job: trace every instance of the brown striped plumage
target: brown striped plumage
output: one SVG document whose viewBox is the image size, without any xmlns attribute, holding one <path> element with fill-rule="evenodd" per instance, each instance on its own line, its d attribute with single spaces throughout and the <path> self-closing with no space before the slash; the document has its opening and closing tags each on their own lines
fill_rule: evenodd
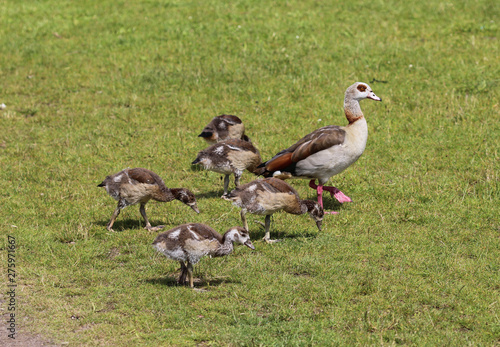
<svg viewBox="0 0 500 347">
<path fill-rule="evenodd" d="M 224 195 L 228 194 L 229 176 L 234 173 L 235 178 L 235 186 L 238 187 L 240 179 L 244 170 L 254 172 L 257 166 L 261 164 L 261 159 L 259 151 L 250 142 L 239 139 L 230 139 L 215 144 L 199 152 L 196 159 L 191 163 L 194 165 L 199 164 L 206 170 L 217 172 L 225 175 L 224 180 Z"/>
<path fill-rule="evenodd" d="M 154 248 L 169 258 L 180 262 L 181 268 L 181 273 L 177 283 L 181 284 L 185 284 L 187 275 L 189 283 L 193 289 L 193 265 L 197 263 L 202 257 L 208 255 L 214 257 L 226 256 L 233 251 L 233 243 L 237 243 L 242 244 L 252 249 L 255 249 L 251 241 L 247 231 L 240 227 L 234 227 L 227 230 L 225 234 L 221 235 L 209 226 L 198 223 L 190 223 L 181 225 L 159 234 L 155 239 L 153 243 Z"/>
<path fill-rule="evenodd" d="M 155 173 L 149 170 L 142 168 L 124 169 L 117 173 L 106 177 L 103 182 L 98 185 L 98 187 L 104 187 L 109 195 L 119 202 L 107 226 L 108 231 L 113 231 L 112 227 L 117 217 L 122 209 L 130 205 L 140 203 L 140 212 L 143 217 L 146 224 L 146 229 L 153 231 L 163 228 L 163 226 L 152 227 L 146 215 L 145 206 L 147 202 L 151 199 L 162 202 L 169 202 L 176 199 L 191 207 L 195 212 L 199 213 L 194 194 L 186 188 L 167 188 L 161 178 Z"/>
<path fill-rule="evenodd" d="M 266 232 L 264 240 L 269 243 L 274 241 L 270 239 L 270 216 L 274 213 L 282 210 L 288 213 L 299 215 L 304 214 L 308 212 L 320 231 L 324 212 L 320 205 L 314 201 L 300 199 L 296 190 L 283 180 L 276 178 L 265 178 L 242 185 L 231 192 L 223 198 L 230 201 L 236 206 L 241 207 L 241 218 L 246 230 L 248 230 L 248 225 L 246 219 L 246 213 L 258 214 L 266 216 L 265 221 Z"/>
<path fill-rule="evenodd" d="M 240 118 L 236 116 L 232 115 L 219 115 L 221 116 L 214 117 L 209 124 L 207 124 L 200 135 L 197 136 L 204 138 L 203 139 L 210 144 L 211 144 L 230 139 L 242 139 L 248 141 L 250 141 L 248 137 L 245 134 L 245 128 Z"/>
</svg>

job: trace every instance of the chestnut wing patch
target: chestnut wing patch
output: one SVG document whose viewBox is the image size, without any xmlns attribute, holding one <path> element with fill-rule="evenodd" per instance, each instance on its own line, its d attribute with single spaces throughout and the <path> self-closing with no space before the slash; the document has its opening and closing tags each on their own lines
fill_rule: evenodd
<svg viewBox="0 0 500 347">
<path fill-rule="evenodd" d="M 281 170 L 289 166 L 293 163 L 291 158 L 293 153 L 289 152 L 285 152 L 285 153 L 276 156 L 272 159 L 267 162 L 265 166 L 267 171 L 273 172 L 276 171 Z"/>
</svg>

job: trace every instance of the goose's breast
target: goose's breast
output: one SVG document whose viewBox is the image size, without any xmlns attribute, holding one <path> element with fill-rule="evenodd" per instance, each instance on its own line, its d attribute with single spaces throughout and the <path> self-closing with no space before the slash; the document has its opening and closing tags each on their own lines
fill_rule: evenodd
<svg viewBox="0 0 500 347">
<path fill-rule="evenodd" d="M 318 152 L 297 163 L 297 174 L 301 176 L 314 177 L 330 177 L 340 173 L 357 161 L 364 151 L 366 144 L 366 137 L 359 136 L 363 134 L 347 134 L 346 139 L 342 144 L 333 146 L 327 149 Z"/>
</svg>

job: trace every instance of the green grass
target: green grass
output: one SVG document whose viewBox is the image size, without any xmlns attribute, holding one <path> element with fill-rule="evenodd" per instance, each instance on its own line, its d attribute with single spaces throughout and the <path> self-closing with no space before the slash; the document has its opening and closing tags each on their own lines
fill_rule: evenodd
<svg viewBox="0 0 500 347">
<path fill-rule="evenodd" d="M 248 1 L 48 1 L 0 2 L 0 102 L 8 106 L 0 112 L 0 223 L 2 236 L 0 271 L 7 278 L 7 235 L 16 236 L 19 334 L 38 333 L 52 341 L 74 345 L 456 345 L 500 345 L 499 294 L 500 290 L 499 187 L 500 60 L 499 37 L 500 5 L 495 0 L 406 2 Z M 145 230 L 136 205 L 122 211 L 111 234 L 104 229 L 116 204 L 97 184 L 107 175 L 128 167 L 146 167 L 161 175 L 169 187 L 188 187 L 198 196 L 199 216 L 178 202 L 147 204 L 152 224 L 166 224 L 168 228 L 187 222 L 203 222 L 222 232 L 240 223 L 238 210 L 220 198 L 223 183 L 216 173 L 191 170 L 190 163 L 205 145 L 197 135 L 212 117 L 223 113 L 239 115 L 246 124 L 247 132 L 266 159 L 320 125 L 345 124 L 342 108 L 344 90 L 355 81 L 368 82 L 383 102 L 362 101 L 370 132 L 367 149 L 357 164 L 331 181 L 355 201 L 341 206 L 326 197 L 326 208 L 340 211 L 339 215 L 326 217 L 322 233 L 307 216 L 274 215 L 271 235 L 284 241 L 270 246 L 259 240 L 265 234 L 260 224 L 250 223 L 256 252 L 240 246 L 230 257 L 202 260 L 195 268 L 198 291 L 175 285 L 179 265 L 156 253 L 150 245 L 156 235 Z M 291 181 L 303 198 L 316 198 L 305 180 Z M 245 173 L 243 183 L 254 178 Z"/>
</svg>

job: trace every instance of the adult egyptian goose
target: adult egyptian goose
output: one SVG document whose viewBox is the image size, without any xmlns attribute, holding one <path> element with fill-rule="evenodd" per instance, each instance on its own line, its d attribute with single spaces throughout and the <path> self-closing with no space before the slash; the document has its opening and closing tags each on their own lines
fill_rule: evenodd
<svg viewBox="0 0 500 347">
<path fill-rule="evenodd" d="M 244 125 L 241 120 L 241 119 L 236 116 L 232 115 L 219 115 L 221 116 L 214 117 L 208 125 L 203 129 L 202 133 L 198 136 L 203 138 L 207 143 L 212 144 L 229 139 L 235 138 L 250 141 L 248 137 L 244 134 L 245 130 Z"/>
<path fill-rule="evenodd" d="M 106 177 L 103 182 L 98 185 L 98 187 L 104 187 L 109 195 L 119 202 L 107 226 L 107 231 L 113 231 L 112 227 L 117 217 L 122 209 L 130 205 L 140 203 L 140 212 L 144 219 L 146 224 L 145 228 L 151 231 L 156 231 L 164 227 L 163 225 L 152 227 L 146 215 L 145 206 L 147 202 L 151 199 L 162 202 L 169 202 L 176 199 L 191 207 L 197 214 L 199 212 L 194 194 L 186 188 L 174 188 L 170 189 L 166 187 L 162 179 L 155 173 L 149 170 L 142 168 L 124 169 L 117 173 Z"/>
<path fill-rule="evenodd" d="M 299 215 L 304 214 L 308 212 L 320 231 L 324 213 L 322 207 L 314 201 L 300 199 L 299 195 L 296 190 L 283 180 L 273 177 L 256 180 L 244 185 L 242 185 L 230 192 L 227 196 L 222 197 L 231 202 L 236 206 L 241 208 L 241 218 L 246 230 L 249 230 L 246 215 L 247 212 L 254 214 L 265 215 L 265 227 L 266 231 L 264 239 L 267 243 L 272 243 L 277 241 L 270 239 L 270 222 L 272 214 L 282 210 L 288 213 Z"/>
<path fill-rule="evenodd" d="M 230 139 L 215 144 L 199 152 L 196 159 L 191 163 L 194 165 L 199 164 L 206 170 L 217 172 L 225 175 L 224 180 L 224 195 L 227 195 L 230 175 L 234 173 L 235 179 L 235 187 L 239 186 L 240 179 L 244 170 L 248 170 L 253 173 L 257 166 L 261 164 L 261 157 L 259 152 L 251 142 L 239 139 Z"/>
<path fill-rule="evenodd" d="M 190 224 L 184 224 L 159 234 L 153 242 L 153 247 L 158 251 L 173 260 L 179 261 L 181 268 L 181 273 L 177 283 L 181 284 L 185 284 L 187 275 L 189 279 L 189 285 L 193 289 L 193 265 L 199 262 L 202 257 L 206 255 L 214 257 L 225 256 L 229 254 L 233 251 L 233 243 L 237 243 L 242 244 L 254 250 L 255 248 L 250 240 L 248 232 L 240 227 L 235 227 L 231 228 L 222 236 L 210 227 L 206 225 L 198 223 L 192 223 Z"/>
<path fill-rule="evenodd" d="M 289 178 L 300 178 L 311 179 L 309 186 L 317 191 L 318 203 L 323 207 L 322 193 L 325 189 L 340 202 L 348 202 L 353 201 L 335 187 L 324 186 L 331 177 L 340 173 L 354 163 L 362 154 L 366 145 L 368 134 L 367 122 L 361 110 L 359 101 L 367 98 L 378 101 L 382 101 L 366 83 L 357 82 L 346 89 L 344 103 L 344 111 L 349 124 L 345 126 L 326 126 L 316 130 L 306 136 L 290 147 L 277 153 L 273 158 L 261 165 L 261 174 L 266 177 L 272 176 L 284 179 Z M 314 183 L 317 178 L 320 184 Z"/>
</svg>

